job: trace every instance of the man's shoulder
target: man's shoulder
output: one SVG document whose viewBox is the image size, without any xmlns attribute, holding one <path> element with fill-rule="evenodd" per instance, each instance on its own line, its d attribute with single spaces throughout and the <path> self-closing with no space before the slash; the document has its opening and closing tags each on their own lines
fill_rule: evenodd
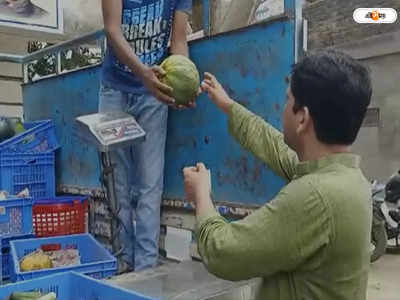
<svg viewBox="0 0 400 300">
<path fill-rule="evenodd" d="M 311 174 L 311 178 L 315 185 L 315 188 L 319 189 L 323 193 L 329 193 L 334 196 L 342 197 L 348 195 L 355 194 L 359 194 L 363 196 L 370 193 L 371 187 L 369 183 L 365 177 L 360 169 L 356 168 L 343 168 L 343 170 L 337 169 L 318 174 Z"/>
<path fill-rule="evenodd" d="M 324 206 L 324 201 L 322 201 L 322 196 L 316 187 L 317 185 L 314 176 L 310 174 L 293 180 L 288 183 L 280 192 L 281 198 L 287 199 L 287 204 L 291 209 L 303 211 L 304 208 L 309 205 Z"/>
<path fill-rule="evenodd" d="M 332 209 L 341 203 L 347 202 L 357 202 L 362 203 L 370 197 L 371 189 L 367 181 L 360 171 L 354 170 L 350 174 L 339 172 L 311 173 L 295 179 L 289 182 L 280 192 L 281 198 L 286 199 L 288 207 L 295 210 L 302 211 L 307 210 L 307 207 L 318 206 L 327 212 L 333 213 Z M 354 201 L 349 201 L 350 199 Z"/>
<path fill-rule="evenodd" d="M 315 202 L 325 206 L 332 213 L 339 209 L 340 210 L 346 207 L 351 207 L 355 209 L 359 208 L 363 208 L 370 202 L 366 201 L 371 197 L 371 186 L 360 169 L 354 168 L 344 168 L 342 169 L 326 170 L 322 172 L 312 173 L 305 176 L 298 180 L 291 182 L 296 186 L 307 186 L 310 191 L 302 191 L 299 187 L 299 194 L 305 196 L 312 194 Z M 311 199 L 310 195 L 307 199 Z"/>
<path fill-rule="evenodd" d="M 292 180 L 281 190 L 285 192 L 285 193 L 294 194 L 304 197 L 305 196 L 309 196 L 313 194 L 315 194 L 316 190 L 315 187 L 318 176 L 315 176 L 315 174 L 308 174 L 300 177 L 296 177 Z"/>
</svg>

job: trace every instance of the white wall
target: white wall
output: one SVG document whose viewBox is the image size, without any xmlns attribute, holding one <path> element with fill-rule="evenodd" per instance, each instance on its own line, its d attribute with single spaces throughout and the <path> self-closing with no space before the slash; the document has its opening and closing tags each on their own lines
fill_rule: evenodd
<svg viewBox="0 0 400 300">
<path fill-rule="evenodd" d="M 0 102 L 4 102 L 21 103 L 22 99 L 20 83 L 13 81 L 0 81 Z M 0 52 L 18 54 L 22 54 L 26 53 L 26 46 L 27 40 L 13 37 L 0 33 Z M 17 64 L 7 63 L 0 63 L 0 75 L 7 76 L 18 77 L 22 77 L 22 71 L 21 66 Z M 0 115 L 11 116 L 22 116 L 22 106 L 8 106 L 0 105 Z"/>
<path fill-rule="evenodd" d="M 358 138 L 354 146 L 354 151 L 362 156 L 362 168 L 366 176 L 370 179 L 377 179 L 383 182 L 400 168 L 400 87 L 398 83 L 400 82 L 400 74 L 398 71 L 400 67 L 400 53 L 378 57 L 372 57 L 363 61 L 367 64 L 371 71 L 374 93 L 371 106 L 380 108 L 380 118 L 381 120 L 379 128 L 362 128 Z"/>
<path fill-rule="evenodd" d="M 85 33 L 100 29 L 103 27 L 101 7 L 101 0 L 62 0 L 62 4 L 64 8 L 63 18 L 64 16 L 64 34 L 62 35 L 47 34 L 42 32 L 36 32 L 24 31 L 17 29 L 0 27 L 0 33 L 9 33 L 11 38 L 32 38 L 44 40 L 67 40 Z"/>
<path fill-rule="evenodd" d="M 65 35 L 69 38 L 85 33 L 100 29 L 103 27 L 102 15 L 101 10 L 101 0 L 64 0 L 64 27 Z"/>
</svg>

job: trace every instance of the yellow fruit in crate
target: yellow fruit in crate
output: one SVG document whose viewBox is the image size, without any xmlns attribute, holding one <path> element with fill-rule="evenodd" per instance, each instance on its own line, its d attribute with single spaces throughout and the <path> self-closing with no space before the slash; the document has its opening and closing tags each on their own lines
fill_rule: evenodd
<svg viewBox="0 0 400 300">
<path fill-rule="evenodd" d="M 28 271 L 44 269 L 48 269 L 53 267 L 52 261 L 48 255 L 44 254 L 42 250 L 38 250 L 26 256 L 21 260 L 20 265 L 21 271 L 25 272 Z"/>
</svg>

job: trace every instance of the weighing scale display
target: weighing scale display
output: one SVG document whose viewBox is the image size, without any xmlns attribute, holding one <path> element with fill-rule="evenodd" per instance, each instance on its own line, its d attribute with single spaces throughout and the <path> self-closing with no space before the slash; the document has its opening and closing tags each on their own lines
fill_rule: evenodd
<svg viewBox="0 0 400 300">
<path fill-rule="evenodd" d="M 109 151 L 120 147 L 124 147 L 134 142 L 139 142 L 144 138 L 146 134 L 144 131 L 136 121 L 134 117 L 128 114 L 121 112 L 112 112 L 110 113 L 100 113 L 78 117 L 77 120 L 77 128 L 76 132 L 81 138 L 98 147 L 101 152 Z"/>
<path fill-rule="evenodd" d="M 128 139 L 134 139 L 143 135 L 143 130 L 140 129 L 137 124 L 124 122 L 123 123 L 117 122 L 119 123 L 113 123 L 97 126 L 96 131 L 98 135 L 102 140 L 106 144 L 114 143 L 120 141 Z"/>
</svg>

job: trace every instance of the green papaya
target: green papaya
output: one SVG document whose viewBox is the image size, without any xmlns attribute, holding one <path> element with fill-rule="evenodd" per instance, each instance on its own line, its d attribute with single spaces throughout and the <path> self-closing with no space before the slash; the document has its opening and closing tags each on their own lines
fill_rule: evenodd
<svg viewBox="0 0 400 300">
<path fill-rule="evenodd" d="M 166 59 L 162 62 L 161 67 L 165 71 L 165 75 L 163 77 L 161 81 L 165 84 L 169 86 L 173 89 L 172 95 L 176 102 L 176 104 L 183 105 L 187 104 L 194 99 L 198 92 L 200 87 L 200 76 L 198 70 L 196 66 L 190 59 L 185 56 L 181 55 L 171 55 Z"/>
</svg>

